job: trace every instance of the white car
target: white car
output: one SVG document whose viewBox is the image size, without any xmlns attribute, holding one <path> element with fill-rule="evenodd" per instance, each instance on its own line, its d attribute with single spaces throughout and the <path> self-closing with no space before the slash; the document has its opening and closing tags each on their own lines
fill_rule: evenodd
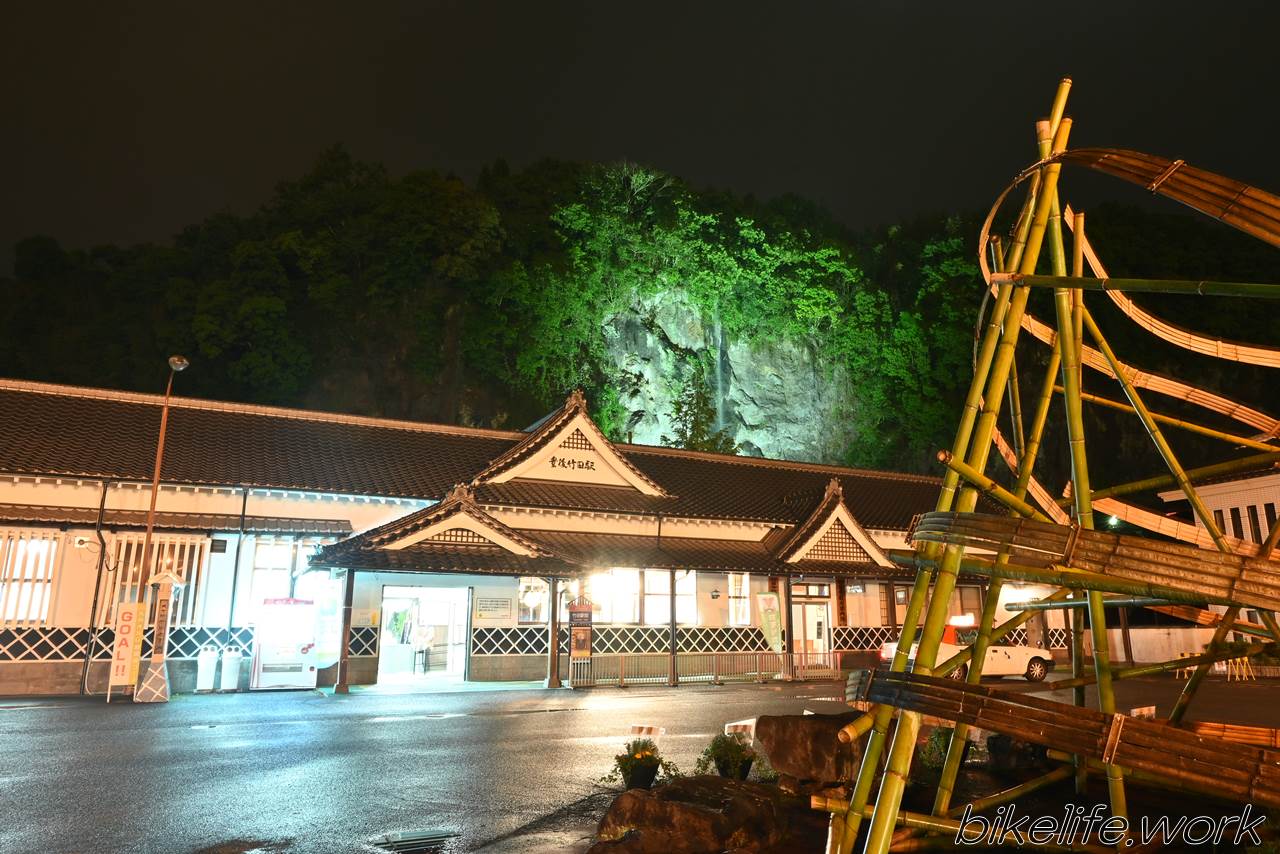
<svg viewBox="0 0 1280 854">
<path fill-rule="evenodd" d="M 1032 682 L 1043 681 L 1055 663 L 1051 654 L 1040 648 L 1025 646 L 993 645 L 988 648 L 982 676 L 1022 676 Z M 941 663 L 971 645 L 976 639 L 976 632 L 967 632 L 966 643 L 961 644 L 957 626 L 947 625 L 942 639 L 936 660 Z M 886 666 L 892 662 L 897 650 L 897 643 L 889 642 L 882 645 L 880 653 L 881 662 Z M 967 676 L 968 664 L 953 669 L 947 676 L 961 681 Z M 913 644 L 908 661 L 914 662 L 918 644 Z"/>
</svg>

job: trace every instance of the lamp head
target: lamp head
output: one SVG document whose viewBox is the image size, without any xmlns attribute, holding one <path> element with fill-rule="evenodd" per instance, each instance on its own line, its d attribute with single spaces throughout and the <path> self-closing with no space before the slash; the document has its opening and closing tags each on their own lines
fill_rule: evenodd
<svg viewBox="0 0 1280 854">
<path fill-rule="evenodd" d="M 181 372 L 189 366 L 189 362 L 187 358 L 181 355 L 173 355 L 168 358 L 168 363 L 171 369 L 175 372 Z"/>
</svg>

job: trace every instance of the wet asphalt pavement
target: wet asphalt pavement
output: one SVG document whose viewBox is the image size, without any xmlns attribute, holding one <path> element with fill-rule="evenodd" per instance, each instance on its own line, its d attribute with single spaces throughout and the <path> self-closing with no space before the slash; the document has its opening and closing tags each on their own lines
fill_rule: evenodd
<svg viewBox="0 0 1280 854">
<path fill-rule="evenodd" d="M 835 696 L 838 685 L 814 683 L 802 685 L 503 691 L 413 695 L 288 693 L 218 696 L 180 696 L 166 705 L 104 704 L 101 699 L 0 700 L 0 852 L 193 852 L 208 848 L 231 854 L 255 847 L 282 852 L 374 852 L 366 843 L 374 836 L 393 831 L 440 828 L 460 833 L 449 851 L 473 851 L 554 811 L 601 791 L 593 782 L 607 771 L 633 723 L 666 726 L 662 750 L 688 770 L 710 737 L 729 721 L 769 713 L 842 710 L 842 704 L 814 699 Z M 522 850 L 514 837 L 501 850 Z"/>
<path fill-rule="evenodd" d="M 0 700 L 0 853 L 34 852 L 192 852 L 234 854 L 253 850 L 302 854 L 312 852 L 376 852 L 368 840 L 386 832 L 438 828 L 459 834 L 446 851 L 498 853 L 570 850 L 566 835 L 544 834 L 548 814 L 576 815 L 579 830 L 609 799 L 593 781 L 606 772 L 633 722 L 667 727 L 661 748 L 687 771 L 708 740 L 725 722 L 764 714 L 844 711 L 832 682 L 794 685 L 510 691 L 396 695 L 365 693 L 337 697 L 313 692 L 179 697 L 167 705 L 102 704 L 101 699 Z M 1209 679 L 1193 707 L 1192 717 L 1246 724 L 1280 726 L 1280 680 L 1241 684 Z M 1166 715 L 1179 689 L 1172 680 L 1144 679 L 1117 683 L 1120 708 L 1154 704 Z M 990 684 L 1016 690 L 1032 689 L 1022 680 L 997 680 Z"/>
</svg>

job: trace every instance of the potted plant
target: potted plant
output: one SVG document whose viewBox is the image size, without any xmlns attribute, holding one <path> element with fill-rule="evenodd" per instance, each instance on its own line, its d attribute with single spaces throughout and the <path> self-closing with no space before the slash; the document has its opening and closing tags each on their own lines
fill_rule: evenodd
<svg viewBox="0 0 1280 854">
<path fill-rule="evenodd" d="M 660 770 L 669 778 L 675 776 L 679 773 L 674 764 L 663 759 L 654 741 L 645 737 L 629 741 L 624 748 L 624 752 L 615 756 L 614 769 L 599 781 L 604 784 L 611 784 L 621 781 L 626 789 L 650 789 Z"/>
<path fill-rule="evenodd" d="M 695 771 L 699 774 L 707 774 L 713 765 L 720 776 L 738 780 L 746 780 L 757 755 L 743 733 L 737 732 L 730 734 L 717 734 L 699 758 Z"/>
</svg>

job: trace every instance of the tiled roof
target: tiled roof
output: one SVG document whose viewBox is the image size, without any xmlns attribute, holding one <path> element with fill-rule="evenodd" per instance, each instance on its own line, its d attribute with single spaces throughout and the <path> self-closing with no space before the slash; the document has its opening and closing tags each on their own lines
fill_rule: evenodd
<svg viewBox="0 0 1280 854">
<path fill-rule="evenodd" d="M 454 484 L 467 481 L 521 434 L 442 427 L 263 407 L 220 405 L 176 397 L 171 408 L 162 479 L 170 483 L 258 487 L 390 497 L 440 498 Z M 151 479 L 160 413 L 161 397 L 29 384 L 0 383 L 0 473 L 103 477 L 144 481 Z"/>
<path fill-rule="evenodd" d="M 169 483 L 254 487 L 359 495 L 441 499 L 454 484 L 469 482 L 528 434 L 176 398 L 171 411 L 162 479 Z M 686 517 L 761 521 L 794 525 L 809 517 L 832 477 L 839 479 L 846 505 L 865 528 L 905 530 L 914 516 L 934 507 L 940 483 L 938 478 L 622 444 L 615 446 L 644 476 L 664 488 L 670 497 L 646 497 L 631 489 L 521 481 L 477 486 L 476 499 L 481 505 L 514 504 Z M 0 380 L 0 474 L 45 475 L 149 481 L 162 402 L 159 396 Z"/>
<path fill-rule="evenodd" d="M 587 427 L 599 445 L 608 447 L 612 445 L 587 414 L 587 403 L 581 391 L 576 390 L 568 396 L 564 405 L 534 426 L 526 437 L 522 439 L 475 476 L 477 483 L 488 481 L 501 473 L 510 469 L 536 453 L 559 434 L 561 430 L 578 416 L 583 416 Z M 642 481 L 646 482 L 661 496 L 666 495 L 662 485 L 649 478 L 632 463 L 624 454 L 619 461 Z"/>
<path fill-rule="evenodd" d="M 0 504 L 0 522 L 22 524 L 93 525 L 97 522 L 97 510 L 93 508 L 10 504 Z M 338 535 L 350 534 L 353 530 L 350 521 L 257 516 L 246 516 L 244 520 L 245 531 L 251 533 Z M 211 531 L 226 532 L 239 530 L 240 517 L 236 514 L 161 512 L 156 513 L 155 528 L 163 530 Z M 145 528 L 147 511 L 137 510 L 108 509 L 104 513 L 103 525 L 110 528 Z"/>
</svg>

